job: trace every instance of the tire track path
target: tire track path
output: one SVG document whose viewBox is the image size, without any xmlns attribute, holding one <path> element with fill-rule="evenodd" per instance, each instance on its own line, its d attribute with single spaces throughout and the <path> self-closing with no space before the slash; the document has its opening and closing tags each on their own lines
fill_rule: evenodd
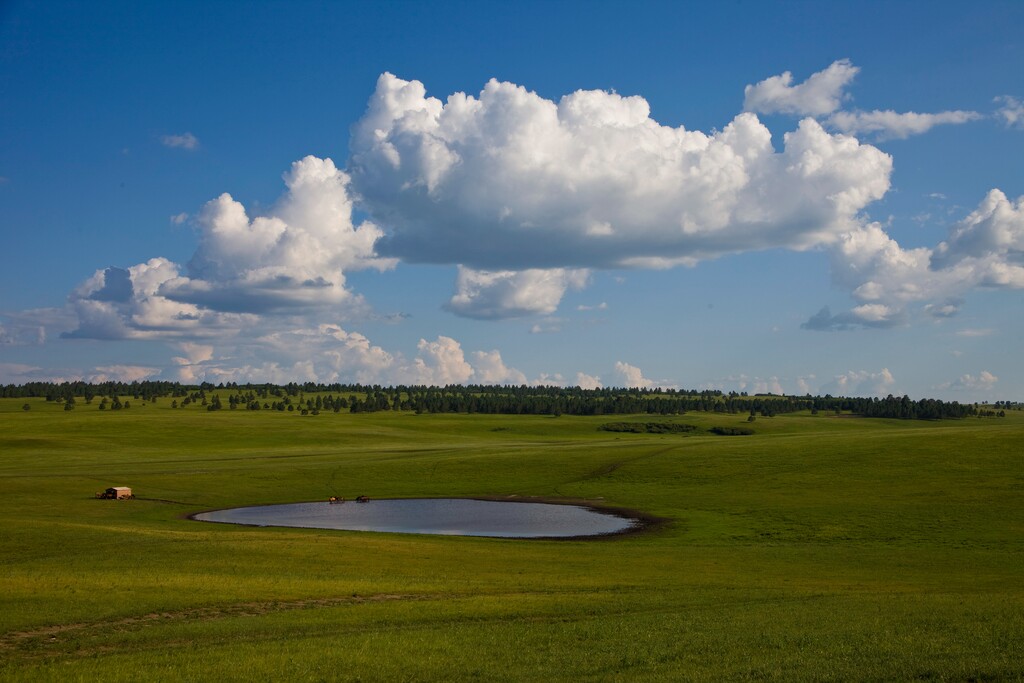
<svg viewBox="0 0 1024 683">
<path fill-rule="evenodd" d="M 613 461 L 589 472 L 580 477 L 564 481 L 554 488 L 556 494 L 562 496 L 562 494 L 559 487 L 574 484 L 578 484 L 609 476 L 621 468 L 627 465 L 633 464 L 639 461 L 650 459 L 667 453 L 676 449 L 678 445 L 672 445 L 654 451 L 631 457 Z"/>
</svg>

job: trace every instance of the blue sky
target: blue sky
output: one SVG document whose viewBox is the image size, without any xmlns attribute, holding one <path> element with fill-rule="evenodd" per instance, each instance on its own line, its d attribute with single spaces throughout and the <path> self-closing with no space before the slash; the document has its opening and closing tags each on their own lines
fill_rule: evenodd
<svg viewBox="0 0 1024 683">
<path fill-rule="evenodd" d="M 737 3 L 518 2 L 3 3 L 0 17 L 0 383 L 79 378 L 407 383 L 539 383 L 935 397 L 967 401 L 1024 398 L 1022 292 L 1024 288 L 1024 6 L 1019 3 Z"/>
</svg>

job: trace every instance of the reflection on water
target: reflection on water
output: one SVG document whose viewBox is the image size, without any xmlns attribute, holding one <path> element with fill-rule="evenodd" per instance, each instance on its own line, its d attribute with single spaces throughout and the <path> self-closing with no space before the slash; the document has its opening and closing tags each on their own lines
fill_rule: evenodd
<svg viewBox="0 0 1024 683">
<path fill-rule="evenodd" d="M 331 504 L 324 502 L 245 507 L 201 513 L 194 516 L 196 520 L 250 525 L 429 534 L 521 538 L 540 538 L 590 536 L 619 533 L 635 527 L 638 521 L 578 506 L 540 503 L 487 501 L 466 499 L 404 499 L 400 500 L 373 500 L 367 503 Z"/>
</svg>

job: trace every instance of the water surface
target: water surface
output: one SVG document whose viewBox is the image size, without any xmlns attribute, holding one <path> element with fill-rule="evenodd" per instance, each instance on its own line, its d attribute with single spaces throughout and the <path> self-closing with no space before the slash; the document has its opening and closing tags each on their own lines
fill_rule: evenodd
<svg viewBox="0 0 1024 683">
<path fill-rule="evenodd" d="M 340 504 L 321 502 L 245 507 L 205 512 L 193 516 L 195 520 L 249 525 L 428 534 L 520 538 L 562 538 L 620 533 L 637 527 L 640 521 L 580 506 L 544 503 L 491 501 L 467 499 L 393 499 L 358 503 L 351 501 Z"/>
</svg>

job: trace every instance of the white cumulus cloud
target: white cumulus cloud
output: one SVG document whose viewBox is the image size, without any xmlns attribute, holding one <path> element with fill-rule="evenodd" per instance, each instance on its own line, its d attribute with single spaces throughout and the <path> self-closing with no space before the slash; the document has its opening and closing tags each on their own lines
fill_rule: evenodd
<svg viewBox="0 0 1024 683">
<path fill-rule="evenodd" d="M 962 295 L 975 288 L 1024 289 L 1024 197 L 1012 202 L 1002 191 L 992 189 L 973 212 L 952 226 L 948 239 L 933 247 L 903 248 L 876 223 L 865 224 L 845 234 L 832 249 L 832 272 L 836 282 L 849 289 L 858 304 L 849 311 L 833 315 L 826 307 L 802 325 L 808 329 L 848 329 L 856 327 L 889 327 L 906 322 L 908 305 L 923 301 L 925 313 L 937 318 L 950 317 L 958 312 L 963 302 Z"/>
<path fill-rule="evenodd" d="M 226 193 L 206 204 L 197 218 L 201 244 L 187 266 L 188 274 L 164 284 L 161 293 L 168 298 L 220 311 L 263 312 L 277 308 L 316 307 L 344 304 L 355 305 L 354 295 L 345 288 L 344 270 L 392 267 L 393 261 L 376 258 L 374 246 L 382 231 L 370 222 L 355 226 L 352 221 L 352 202 L 347 191 L 348 177 L 329 160 L 309 156 L 294 163 L 284 178 L 288 191 L 266 215 L 250 218 L 242 205 Z"/>
<path fill-rule="evenodd" d="M 753 391 L 760 394 L 769 393 L 779 395 L 785 394 L 780 379 L 776 375 L 765 379 L 755 378 L 753 385 Z"/>
<path fill-rule="evenodd" d="M 566 290 L 570 288 L 579 289 L 586 284 L 589 274 L 586 269 L 529 269 L 521 271 L 480 271 L 462 266 L 458 269 L 456 292 L 446 306 L 448 310 L 462 316 L 485 319 L 505 318 L 536 314 L 545 315 L 553 313 L 557 308 Z"/>
<path fill-rule="evenodd" d="M 383 74 L 364 116 L 353 128 L 349 169 L 354 190 L 388 234 L 377 243 L 380 253 L 410 261 L 461 264 L 473 270 L 491 272 L 609 267 L 667 267 L 736 252 L 782 247 L 805 249 L 834 241 L 855 222 L 857 214 L 889 189 L 891 157 L 849 136 L 831 135 L 810 118 L 784 136 L 784 150 L 774 150 L 769 130 L 751 113 L 742 113 L 721 130 L 709 134 L 661 125 L 652 118 L 644 98 L 601 91 L 578 91 L 553 102 L 514 84 L 490 80 L 477 97 L 457 92 L 444 102 L 426 95 L 424 84 Z"/>
<path fill-rule="evenodd" d="M 177 367 L 175 380 L 183 383 L 192 384 L 201 382 L 203 365 L 213 359 L 214 346 L 210 345 L 199 344 L 192 342 L 181 342 L 176 347 L 182 352 L 182 356 L 174 356 L 171 360 Z"/>
<path fill-rule="evenodd" d="M 640 368 L 617 360 L 615 367 L 615 372 L 621 378 L 622 386 L 629 388 L 650 388 L 654 386 L 654 382 L 644 377 Z"/>
<path fill-rule="evenodd" d="M 176 301 L 160 294 L 162 285 L 180 278 L 178 265 L 164 258 L 155 258 L 127 269 L 112 267 L 97 271 L 69 295 L 69 306 L 77 318 L 77 328 L 61 335 L 68 338 L 114 339 L 176 339 L 217 336 L 233 333 L 256 322 L 255 316 L 214 311 L 189 303 Z"/>
<path fill-rule="evenodd" d="M 793 77 L 792 72 L 786 71 L 779 75 L 770 77 L 754 85 L 747 85 L 745 89 L 744 110 L 762 113 L 780 113 L 816 116 L 828 114 L 839 108 L 844 97 L 844 90 L 860 70 L 848 60 L 842 59 L 834 62 L 824 70 L 813 74 L 805 81 L 797 85 L 792 85 Z"/>
<path fill-rule="evenodd" d="M 997 377 L 988 371 L 983 370 L 976 376 L 969 374 L 965 374 L 961 376 L 956 380 L 939 385 L 937 389 L 946 389 L 976 391 L 989 391 L 994 388 L 995 384 L 999 381 Z"/>
<path fill-rule="evenodd" d="M 619 379 L 619 383 L 612 386 L 620 386 L 630 388 L 639 388 L 643 389 L 658 388 L 676 388 L 675 384 L 662 380 L 654 380 L 644 377 L 642 370 L 638 367 L 621 361 L 616 361 L 614 368 L 614 373 Z M 577 380 L 589 378 L 581 373 L 577 376 Z M 591 378 L 598 382 L 600 378 Z"/>
<path fill-rule="evenodd" d="M 526 376 L 521 372 L 504 364 L 499 350 L 493 350 L 489 352 L 477 351 L 471 354 L 474 360 L 472 379 L 475 384 L 496 385 L 522 385 L 527 383 Z"/>
<path fill-rule="evenodd" d="M 599 376 L 588 375 L 582 372 L 578 372 L 576 376 L 576 385 L 585 390 L 590 390 L 602 388 L 601 380 Z"/>
<path fill-rule="evenodd" d="M 1024 196 L 1014 202 L 998 189 L 989 192 L 977 209 L 953 227 L 949 239 L 938 246 L 933 255 L 933 260 L 938 267 L 951 267 L 966 262 L 975 269 L 983 269 L 982 285 L 997 286 L 1024 287 Z"/>
<path fill-rule="evenodd" d="M 460 343 L 450 337 L 440 336 L 433 343 L 421 338 L 418 345 L 418 355 L 411 367 L 403 371 L 409 378 L 409 383 L 416 384 L 444 386 L 450 384 L 465 384 L 473 374 L 473 368 L 465 359 Z"/>
<path fill-rule="evenodd" d="M 336 382 L 391 385 L 502 384 L 522 385 L 530 383 L 522 372 L 505 364 L 499 350 L 466 352 L 457 340 L 440 334 L 435 340 L 419 339 L 414 357 L 408 358 L 398 351 L 388 351 L 357 332 L 348 331 L 335 324 L 325 323 L 319 325 L 274 331 L 255 337 L 240 337 L 208 343 L 176 342 L 172 346 L 176 353 L 164 375 L 185 383 L 212 382 Z"/>
<path fill-rule="evenodd" d="M 394 260 L 377 258 L 373 248 L 382 231 L 369 221 L 356 226 L 352 220 L 353 203 L 348 193 L 348 177 L 329 160 L 310 156 L 294 163 L 284 178 L 288 190 L 265 215 L 250 217 L 243 206 L 226 193 L 207 203 L 196 218 L 201 243 L 185 268 L 162 257 L 127 268 L 112 267 L 97 271 L 70 295 L 69 302 L 78 319 L 77 328 L 64 336 L 104 339 L 134 338 L 143 339 L 226 336 L 265 321 L 264 315 L 293 315 L 321 310 L 356 311 L 366 308 L 361 298 L 345 287 L 345 271 L 369 268 L 386 269 L 394 266 Z"/>
<path fill-rule="evenodd" d="M 566 384 L 565 378 L 559 373 L 550 374 L 548 373 L 541 373 L 538 377 L 529 383 L 533 386 L 565 386 Z"/>
<path fill-rule="evenodd" d="M 317 382 L 353 381 L 366 384 L 395 382 L 394 372 L 401 359 L 372 342 L 361 333 L 346 331 L 336 324 L 324 323 L 315 326 L 272 332 L 256 339 L 252 350 L 259 362 L 280 361 L 292 365 L 312 359 L 313 365 L 307 369 Z"/>
<path fill-rule="evenodd" d="M 843 374 L 835 376 L 833 380 L 822 387 L 821 391 L 828 394 L 846 396 L 883 396 L 892 393 L 895 382 L 893 375 L 886 367 L 877 372 L 863 370 L 855 371 L 849 371 Z"/>
<path fill-rule="evenodd" d="M 291 382 L 311 382 L 324 381 L 319 378 L 316 372 L 312 361 L 299 361 L 289 365 L 270 360 L 259 365 L 248 364 L 239 366 L 223 364 L 214 365 L 206 369 L 203 376 L 204 380 L 213 383 L 264 383 L 285 384 Z"/>
</svg>

